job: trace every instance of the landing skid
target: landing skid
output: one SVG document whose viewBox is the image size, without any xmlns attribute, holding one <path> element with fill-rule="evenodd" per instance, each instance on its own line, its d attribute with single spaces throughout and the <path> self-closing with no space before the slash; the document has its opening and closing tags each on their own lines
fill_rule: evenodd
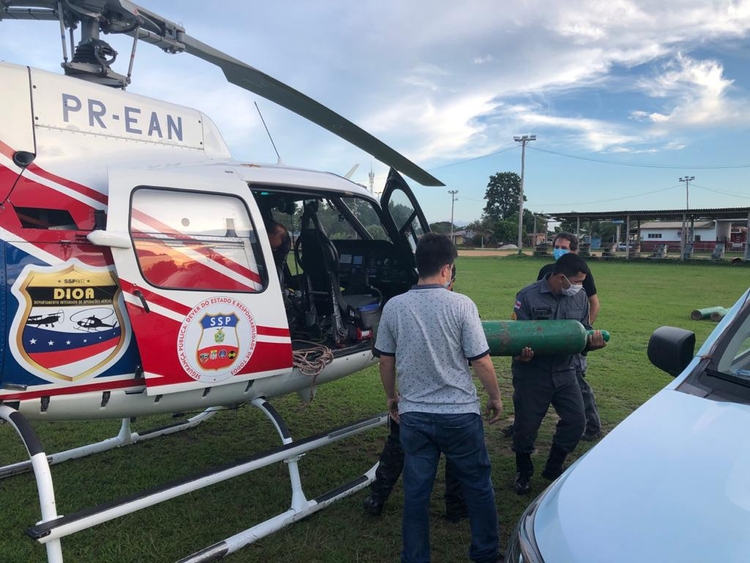
<svg viewBox="0 0 750 563">
<path fill-rule="evenodd" d="M 121 427 L 117 436 L 98 442 L 52 454 L 46 455 L 49 466 L 72 459 L 76 459 L 117 448 L 138 443 L 150 439 L 182 431 L 196 426 L 212 417 L 217 412 L 224 409 L 224 407 L 211 407 L 185 421 L 138 433 L 130 431 L 130 418 L 122 419 Z M 28 460 L 0 467 L 0 480 L 15 475 L 27 472 L 32 470 L 32 462 Z"/>
<path fill-rule="evenodd" d="M 220 559 L 333 503 L 362 489 L 372 482 L 377 464 L 365 473 L 345 484 L 313 499 L 307 499 L 303 491 L 297 462 L 307 452 L 342 439 L 385 424 L 389 416 L 385 413 L 310 437 L 293 441 L 283 417 L 263 398 L 252 401 L 273 423 L 284 445 L 196 476 L 185 478 L 144 492 L 65 516 L 58 517 L 49 462 L 33 429 L 23 415 L 6 405 L 0 405 L 0 418 L 11 424 L 20 436 L 29 454 L 29 464 L 35 475 L 41 508 L 41 521 L 26 530 L 28 536 L 46 545 L 48 563 L 63 563 L 61 538 L 105 522 L 281 461 L 288 465 L 292 494 L 290 508 L 284 512 L 181 560 L 180 563 L 204 563 Z"/>
</svg>

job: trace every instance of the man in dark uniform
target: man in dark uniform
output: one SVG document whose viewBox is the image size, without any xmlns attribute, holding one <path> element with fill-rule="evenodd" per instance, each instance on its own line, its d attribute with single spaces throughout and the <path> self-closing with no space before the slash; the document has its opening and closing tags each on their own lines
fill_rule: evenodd
<svg viewBox="0 0 750 563">
<path fill-rule="evenodd" d="M 513 439 L 517 471 L 513 489 L 520 495 L 530 492 L 530 480 L 534 470 L 531 455 L 541 422 L 551 403 L 560 418 L 542 477 L 553 481 L 560 475 L 567 454 L 574 450 L 584 431 L 585 419 L 581 390 L 576 380 L 578 354 L 565 354 L 535 358 L 533 350 L 528 347 L 513 359 L 512 367 L 514 394 L 515 417 Z M 554 265 L 552 273 L 521 290 L 517 295 L 512 320 L 538 320 L 569 319 L 578 320 L 589 330 L 589 304 L 586 294 L 581 289 L 589 270 L 584 260 L 575 254 L 570 253 L 561 256 Z M 588 340 L 587 351 L 606 346 L 600 331 L 594 331 Z"/>
<path fill-rule="evenodd" d="M 584 406 L 586 424 L 584 433 L 581 439 L 585 441 L 593 441 L 601 436 L 601 423 L 593 391 L 585 378 L 587 366 L 586 355 L 579 355 L 579 367 L 576 372 L 577 381 L 581 389 Z M 555 260 L 568 253 L 578 253 L 578 239 L 573 233 L 562 232 L 557 234 L 553 242 L 553 252 Z M 583 288 L 586 293 L 589 303 L 589 324 L 593 325 L 598 315 L 600 305 L 593 274 L 589 271 L 583 283 Z M 547 274 L 551 273 L 554 267 L 554 263 L 543 266 L 540 270 L 537 279 L 542 280 Z"/>
<path fill-rule="evenodd" d="M 586 424 L 584 433 L 581 439 L 585 441 L 593 441 L 601 437 L 601 423 L 593 391 L 585 378 L 587 364 L 586 355 L 579 355 L 579 364 L 575 374 L 582 393 Z M 553 253 L 555 260 L 568 253 L 578 253 L 578 239 L 574 234 L 566 232 L 559 232 L 553 240 Z M 598 315 L 600 304 L 593 275 L 590 270 L 583 282 L 583 286 L 589 302 L 589 324 L 593 325 Z M 544 265 L 539 271 L 537 280 L 541 280 L 547 275 L 552 273 L 555 263 Z M 513 423 L 501 430 L 506 437 L 511 437 L 513 433 Z"/>
</svg>

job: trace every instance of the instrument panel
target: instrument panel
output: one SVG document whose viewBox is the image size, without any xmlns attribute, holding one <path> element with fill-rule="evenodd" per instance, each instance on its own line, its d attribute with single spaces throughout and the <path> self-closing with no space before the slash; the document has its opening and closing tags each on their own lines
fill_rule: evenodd
<svg viewBox="0 0 750 563">
<path fill-rule="evenodd" d="M 333 240 L 339 254 L 339 279 L 343 287 L 371 283 L 375 285 L 396 283 L 410 285 L 416 282 L 416 274 L 410 261 L 399 256 L 394 245 L 387 241 L 377 240 Z"/>
</svg>

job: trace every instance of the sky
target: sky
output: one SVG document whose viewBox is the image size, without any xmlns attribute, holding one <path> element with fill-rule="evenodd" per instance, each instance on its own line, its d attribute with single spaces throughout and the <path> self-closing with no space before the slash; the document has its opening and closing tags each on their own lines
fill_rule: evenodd
<svg viewBox="0 0 750 563">
<path fill-rule="evenodd" d="M 494 0 L 395 0 L 237 1 L 153 0 L 140 5 L 184 26 L 186 33 L 288 84 L 359 125 L 445 183 L 445 187 L 424 187 L 409 181 L 430 222 L 451 220 L 461 225 L 480 218 L 489 177 L 499 172 L 521 172 L 522 148 L 514 136 L 537 135 L 525 150 L 524 187 L 527 208 L 536 213 L 701 208 L 750 206 L 750 63 L 750 0 L 565 0 L 529 0 L 513 3 Z M 381 191 L 388 168 L 336 136 L 273 103 L 226 82 L 220 69 L 187 54 L 167 55 L 154 46 L 139 43 L 129 91 L 200 109 L 215 121 L 237 160 L 273 164 L 278 160 L 255 107 L 257 102 L 284 164 L 345 174 L 357 164 L 352 180 L 367 186 L 370 169 L 375 173 L 375 192 Z M 0 60 L 60 72 L 61 52 L 59 26 L 55 22 L 0 21 Z M 124 36 L 102 36 L 120 53 L 113 69 L 125 74 L 132 41 Z"/>
</svg>

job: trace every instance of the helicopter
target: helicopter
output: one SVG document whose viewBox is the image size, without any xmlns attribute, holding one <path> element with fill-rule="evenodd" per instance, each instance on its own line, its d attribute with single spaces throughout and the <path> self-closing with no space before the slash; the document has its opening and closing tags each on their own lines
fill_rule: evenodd
<svg viewBox="0 0 750 563">
<path fill-rule="evenodd" d="M 4 249 L 5 292 L 0 293 L 7 319 L 0 375 L 0 417 L 17 431 L 31 459 L 0 468 L 0 479 L 33 470 L 39 491 L 41 519 L 25 533 L 46 546 L 48 562 L 63 562 L 62 538 L 78 531 L 273 463 L 286 460 L 293 492 L 289 510 L 183 560 L 215 561 L 368 485 L 376 467 L 328 493 L 308 500 L 303 493 L 296 461 L 307 451 L 386 423 L 385 413 L 297 442 L 269 400 L 295 392 L 309 402 L 317 386 L 352 374 L 376 362 L 371 350 L 373 330 L 385 303 L 417 282 L 414 254 L 418 237 L 431 229 L 402 174 L 430 187 L 443 185 L 438 179 L 337 113 L 260 71 L 191 37 L 181 26 L 127 0 L 0 0 L 0 20 L 35 20 L 60 24 L 64 75 L 0 61 L 0 171 L 0 239 Z M 287 108 L 361 148 L 391 168 L 380 200 L 347 176 L 287 166 L 234 160 L 216 125 L 201 111 L 127 92 L 137 42 L 151 43 L 169 54 L 188 53 L 220 68 L 229 82 Z M 62 516 L 56 510 L 50 465 L 194 427 L 223 409 L 253 404 L 272 422 L 284 445 L 244 462 L 96 508 Z M 91 420 L 120 419 L 120 433 L 108 440 L 53 454 L 46 454 L 29 421 Z M 175 425 L 140 434 L 129 430 L 135 416 L 203 411 Z M 111 68 L 118 55 L 101 34 L 132 36 L 131 69 L 123 75 Z M 289 235 L 282 257 L 271 248 L 267 228 L 283 224 Z"/>
</svg>

